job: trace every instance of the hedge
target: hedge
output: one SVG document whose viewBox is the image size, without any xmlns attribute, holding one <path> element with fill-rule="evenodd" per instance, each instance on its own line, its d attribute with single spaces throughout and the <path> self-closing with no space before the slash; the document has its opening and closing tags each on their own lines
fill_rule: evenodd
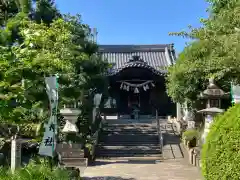
<svg viewBox="0 0 240 180">
<path fill-rule="evenodd" d="M 228 111 L 223 114 L 218 116 L 214 118 L 214 122 L 211 126 L 209 134 L 207 136 L 205 144 L 203 145 L 202 154 L 202 173 L 205 180 L 240 180 L 240 103 L 228 109 Z"/>
<path fill-rule="evenodd" d="M 182 139 L 188 140 L 189 141 L 195 139 L 193 138 L 198 139 L 199 139 L 199 131 L 195 129 L 188 129 L 190 130 L 186 130 L 182 135 Z"/>
</svg>

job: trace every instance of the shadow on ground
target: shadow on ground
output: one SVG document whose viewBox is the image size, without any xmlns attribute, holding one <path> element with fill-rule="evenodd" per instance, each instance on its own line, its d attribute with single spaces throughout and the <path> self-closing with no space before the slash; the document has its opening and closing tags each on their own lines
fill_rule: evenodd
<svg viewBox="0 0 240 180">
<path fill-rule="evenodd" d="M 100 176 L 96 177 L 83 177 L 83 180 L 137 180 L 134 178 L 124 178 L 120 177 L 106 176 Z"/>
<path fill-rule="evenodd" d="M 171 144 L 180 144 L 181 142 L 181 141 L 180 137 L 174 134 L 171 134 L 168 132 L 164 133 L 163 134 L 163 141 L 164 145 Z"/>
</svg>

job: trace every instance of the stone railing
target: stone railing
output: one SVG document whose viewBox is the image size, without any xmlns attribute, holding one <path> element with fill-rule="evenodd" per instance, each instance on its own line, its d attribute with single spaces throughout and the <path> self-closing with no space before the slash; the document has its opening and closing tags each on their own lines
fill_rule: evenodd
<svg viewBox="0 0 240 180">
<path fill-rule="evenodd" d="M 88 148 L 86 145 L 85 150 L 85 157 L 88 158 L 88 161 L 90 164 L 94 162 L 96 158 L 96 149 L 99 142 L 99 137 L 102 130 L 102 125 L 103 121 L 101 118 L 101 120 L 96 131 L 94 133 L 90 138 L 90 142 L 92 143 L 88 144 L 89 146 Z"/>
<path fill-rule="evenodd" d="M 199 147 L 196 147 L 188 149 L 189 161 L 190 164 L 194 166 L 201 167 L 200 152 L 201 151 L 197 148 Z"/>
<path fill-rule="evenodd" d="M 201 162 L 200 157 L 201 151 L 200 147 L 196 146 L 198 147 L 190 147 L 190 141 L 188 141 L 185 139 L 183 139 L 183 145 L 187 152 L 188 156 L 189 163 L 194 166 L 201 167 Z"/>
<path fill-rule="evenodd" d="M 180 120 L 176 120 L 178 119 L 175 117 L 174 118 L 168 117 L 168 122 L 172 123 L 176 126 L 176 130 L 179 135 L 183 135 L 182 134 L 184 130 L 185 132 L 187 125 L 184 121 Z"/>
<path fill-rule="evenodd" d="M 99 128 L 94 134 L 92 137 L 92 140 L 93 144 L 91 145 L 93 145 L 92 149 L 93 147 L 92 152 L 92 159 L 94 160 L 96 155 L 95 151 L 96 153 L 96 148 L 99 142 L 99 138 L 100 132 L 102 129 L 102 121 L 99 126 Z"/>
<path fill-rule="evenodd" d="M 188 155 L 189 163 L 194 166 L 201 167 L 200 152 L 200 148 L 198 147 L 190 147 L 190 141 L 185 140 L 187 139 L 182 139 L 182 141 L 183 145 L 186 150 Z M 182 134 L 187 128 L 187 123 L 185 121 L 181 120 L 177 120 L 177 118 L 174 118 L 168 117 L 168 122 L 173 123 L 176 127 L 177 132 L 182 136 Z"/>
<path fill-rule="evenodd" d="M 157 128 L 158 136 L 159 144 L 161 151 L 161 155 L 163 152 L 163 137 L 161 129 L 160 120 L 161 119 L 157 119 Z"/>
</svg>

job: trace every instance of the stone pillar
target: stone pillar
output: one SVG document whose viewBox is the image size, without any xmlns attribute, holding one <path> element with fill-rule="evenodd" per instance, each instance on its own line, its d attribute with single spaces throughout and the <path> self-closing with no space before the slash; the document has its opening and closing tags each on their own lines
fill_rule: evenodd
<svg viewBox="0 0 240 180">
<path fill-rule="evenodd" d="M 177 119 L 179 122 L 182 118 L 181 108 L 181 104 L 179 103 L 176 104 L 177 114 Z"/>
<path fill-rule="evenodd" d="M 193 164 L 193 159 L 194 149 L 190 149 L 189 151 L 188 149 L 189 155 L 189 163 L 192 164 Z"/>
<path fill-rule="evenodd" d="M 97 107 L 94 107 L 92 111 L 92 123 L 94 123 L 96 119 L 97 111 Z"/>
<path fill-rule="evenodd" d="M 213 116 L 211 115 L 206 115 L 205 118 L 204 132 L 202 136 L 202 139 L 204 143 L 205 141 L 205 140 L 209 131 L 210 127 L 211 124 L 213 120 Z"/>
<path fill-rule="evenodd" d="M 183 120 L 187 122 L 188 126 L 187 125 L 187 129 L 194 129 L 195 127 L 194 115 L 193 110 L 187 107 L 187 105 L 185 105 L 184 111 L 184 115 Z"/>
<path fill-rule="evenodd" d="M 20 140 L 17 139 L 16 136 L 14 136 L 12 137 L 11 146 L 11 171 L 13 172 L 18 168 L 21 166 L 21 144 Z"/>
<path fill-rule="evenodd" d="M 188 120 L 189 112 L 189 110 L 186 102 L 185 104 L 184 102 L 183 107 L 183 120 L 186 121 Z"/>
</svg>

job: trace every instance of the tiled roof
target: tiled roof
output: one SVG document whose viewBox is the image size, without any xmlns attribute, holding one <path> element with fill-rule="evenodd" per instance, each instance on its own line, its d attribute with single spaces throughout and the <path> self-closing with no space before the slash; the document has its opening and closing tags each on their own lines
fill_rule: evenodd
<svg viewBox="0 0 240 180">
<path fill-rule="evenodd" d="M 151 68 L 153 70 L 157 73 L 158 73 L 162 74 L 164 69 L 169 66 L 175 63 L 175 52 L 172 44 L 161 44 L 159 45 L 100 45 L 99 48 L 99 52 L 102 56 L 102 58 L 107 60 L 108 62 L 109 63 L 113 65 L 112 71 L 118 72 L 125 68 L 130 67 L 136 67 L 136 63 L 128 63 L 130 59 L 134 56 L 139 56 L 145 63 L 145 67 Z M 138 66 L 143 66 L 143 63 L 142 65 L 138 63 Z"/>
</svg>

